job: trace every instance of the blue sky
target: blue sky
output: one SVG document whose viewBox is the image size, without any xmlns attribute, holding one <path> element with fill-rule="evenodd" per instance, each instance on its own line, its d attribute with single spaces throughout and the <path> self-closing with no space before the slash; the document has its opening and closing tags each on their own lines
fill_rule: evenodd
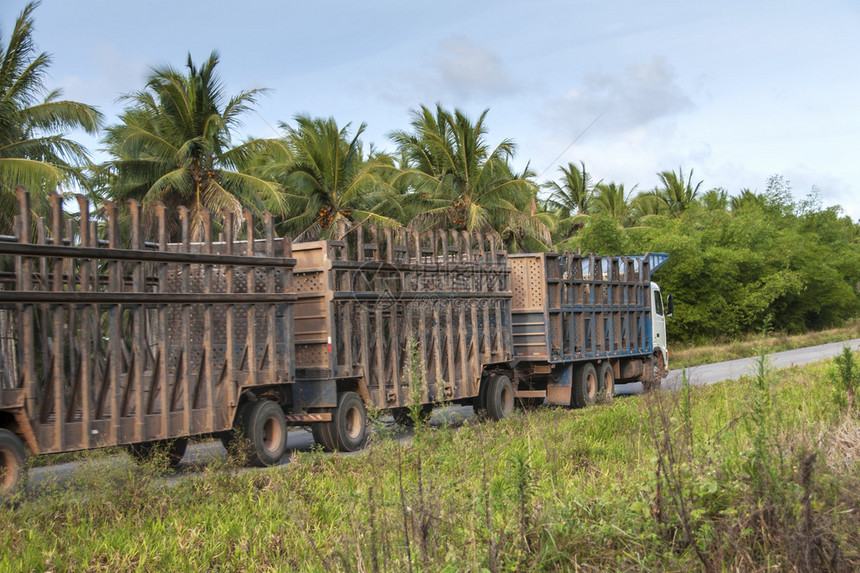
<svg viewBox="0 0 860 573">
<path fill-rule="evenodd" d="M 517 167 L 530 163 L 542 181 L 556 176 L 558 165 L 582 161 L 596 178 L 649 190 L 657 183 L 656 171 L 683 168 L 707 189 L 720 186 L 734 194 L 744 187 L 763 192 L 769 175 L 784 175 L 800 200 L 816 185 L 825 206 L 839 203 L 854 220 L 860 218 L 860 1 L 840 1 L 630 1 L 436 2 L 432 3 L 319 1 L 314 2 L 159 0 L 135 3 L 113 0 L 45 0 L 35 14 L 37 46 L 53 55 L 49 87 L 62 87 L 67 97 L 101 107 L 111 123 L 121 109 L 118 96 L 142 87 L 151 66 L 168 63 L 181 68 L 189 51 L 200 62 L 213 50 L 221 52 L 221 74 L 230 92 L 263 86 L 270 89 L 237 137 L 276 137 L 279 122 L 289 122 L 297 113 L 335 117 L 339 124 L 367 122 L 365 141 L 390 150 L 387 133 L 408 127 L 410 110 L 422 104 L 461 108 L 474 118 L 487 107 L 490 144 L 511 137 L 518 144 Z M 0 16 L 4 39 L 25 1 L 2 0 Z M 95 150 L 98 141 L 79 137 Z"/>
</svg>

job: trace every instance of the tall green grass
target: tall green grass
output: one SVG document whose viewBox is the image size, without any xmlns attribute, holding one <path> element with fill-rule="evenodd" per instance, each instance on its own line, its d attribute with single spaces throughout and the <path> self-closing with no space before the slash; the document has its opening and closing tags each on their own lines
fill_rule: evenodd
<svg viewBox="0 0 860 573">
<path fill-rule="evenodd" d="M 223 460 L 171 485 L 161 478 L 162 466 L 83 465 L 72 478 L 29 493 L 0 509 L 0 570 L 139 570 L 362 570 L 366 571 L 675 570 L 850 570 L 860 568 L 860 425 L 855 408 L 835 399 L 833 377 L 839 374 L 832 361 L 771 373 L 765 366 L 745 380 L 704 388 L 686 386 L 679 392 L 624 398 L 584 410 L 548 409 L 521 411 L 503 422 L 466 423 L 460 427 L 423 425 L 408 443 L 379 426 L 366 451 L 356 456 L 326 455 L 317 451 L 293 453 L 291 464 L 259 471 L 241 471 Z"/>
</svg>

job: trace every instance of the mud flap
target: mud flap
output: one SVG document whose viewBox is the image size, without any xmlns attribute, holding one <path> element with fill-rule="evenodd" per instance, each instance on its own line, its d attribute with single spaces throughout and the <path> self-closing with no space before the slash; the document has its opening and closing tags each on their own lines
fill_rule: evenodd
<svg viewBox="0 0 860 573">
<path fill-rule="evenodd" d="M 570 406 L 571 402 L 571 394 L 574 368 L 574 364 L 565 364 L 554 369 L 552 381 L 547 384 L 547 405 Z"/>
</svg>

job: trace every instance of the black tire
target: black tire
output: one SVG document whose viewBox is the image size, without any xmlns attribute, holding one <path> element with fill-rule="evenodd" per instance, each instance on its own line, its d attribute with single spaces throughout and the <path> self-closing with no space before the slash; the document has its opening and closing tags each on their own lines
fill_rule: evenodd
<svg viewBox="0 0 860 573">
<path fill-rule="evenodd" d="M 595 366 L 591 363 L 585 363 L 576 370 L 573 383 L 572 392 L 572 405 L 576 408 L 582 408 L 595 403 L 598 395 L 598 378 Z"/>
<path fill-rule="evenodd" d="M 614 396 L 615 386 L 615 380 L 613 368 L 609 361 L 604 361 L 599 366 L 597 370 L 598 382 L 598 389 L 599 395 L 605 399 L 610 399 Z"/>
<path fill-rule="evenodd" d="M 0 429 L 0 498 L 12 494 L 24 478 L 26 473 L 26 463 L 27 453 L 23 444 L 16 434 L 6 429 Z"/>
<path fill-rule="evenodd" d="M 504 419 L 512 413 L 514 408 L 514 389 L 509 377 L 504 375 L 494 375 L 488 381 L 486 396 L 486 401 L 487 413 L 491 419 L 498 421 Z"/>
<path fill-rule="evenodd" d="M 156 456 L 161 454 L 165 455 L 167 463 L 170 468 L 177 468 L 184 456 L 187 448 L 188 441 L 187 437 L 180 437 L 170 440 L 159 440 L 130 444 L 126 447 L 128 452 L 135 461 L 139 463 L 148 463 Z"/>
<path fill-rule="evenodd" d="M 221 432 L 218 437 L 229 454 L 233 455 L 238 453 L 237 448 L 242 449 L 236 444 L 240 439 L 244 439 L 244 434 L 245 422 L 248 413 L 255 404 L 251 402 L 244 402 L 239 407 L 236 412 L 233 424 L 233 428 L 227 431 Z"/>
<path fill-rule="evenodd" d="M 317 423 L 311 424 L 311 432 L 316 443 L 322 447 L 324 451 L 331 452 L 337 450 L 337 445 L 332 433 L 332 422 L 321 422 Z"/>
<path fill-rule="evenodd" d="M 283 410 L 277 403 L 270 400 L 260 400 L 251 406 L 244 420 L 244 436 L 247 440 L 247 459 L 249 464 L 259 467 L 271 466 L 280 462 L 286 449 L 287 441 L 287 429 L 285 417 Z"/>
<path fill-rule="evenodd" d="M 336 441 L 337 449 L 344 452 L 356 451 L 364 447 L 367 437 L 367 413 L 363 402 L 357 394 L 351 391 L 340 394 L 338 398 L 338 405 L 333 415 L 333 419 L 328 427 Z"/>
<path fill-rule="evenodd" d="M 401 407 L 399 408 L 392 408 L 391 413 L 395 422 L 399 425 L 406 427 L 410 427 L 414 426 L 414 421 L 411 409 L 410 407 Z M 422 423 L 428 423 L 432 415 L 433 408 L 433 404 L 422 404 L 419 416 Z"/>
<path fill-rule="evenodd" d="M 236 442 L 242 435 L 241 430 L 235 429 L 236 428 L 223 432 L 218 435 L 218 437 L 228 454 L 232 454 L 236 447 Z"/>
<path fill-rule="evenodd" d="M 488 376 L 483 379 L 482 380 L 479 391 L 479 394 L 472 399 L 472 403 L 475 416 L 479 419 L 484 419 L 487 415 L 487 407 L 486 400 L 487 388 L 490 382 L 490 377 Z"/>
</svg>

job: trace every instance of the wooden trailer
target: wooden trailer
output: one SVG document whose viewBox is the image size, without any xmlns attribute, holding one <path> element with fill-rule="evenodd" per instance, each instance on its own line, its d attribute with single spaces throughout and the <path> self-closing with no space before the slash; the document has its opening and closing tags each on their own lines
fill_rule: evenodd
<svg viewBox="0 0 860 573">
<path fill-rule="evenodd" d="M 187 437 L 229 431 L 238 419 L 251 443 L 250 457 L 255 464 L 274 463 L 280 459 L 287 439 L 282 407 L 287 401 L 287 386 L 294 378 L 290 281 L 295 260 L 290 257 L 290 241 L 275 237 L 271 216 L 265 216 L 261 240 L 235 240 L 236 220 L 225 212 L 223 240 L 213 242 L 211 217 L 204 210 L 194 222 L 187 209 L 179 209 L 181 243 L 168 243 L 167 211 L 158 204 L 146 221 L 138 203 L 129 201 L 129 229 L 121 229 L 117 205 L 107 203 L 96 220 L 85 197 L 78 197 L 79 215 L 64 216 L 60 196 L 50 195 L 50 217 L 32 219 L 29 194 L 18 188 L 20 211 L 13 236 L 0 237 L 0 330 L 0 479 L 0 489 L 12 487 L 20 476 L 24 444 L 34 454 L 61 452 L 115 445 L 131 445 L 132 454 L 147 457 L 156 445 L 165 444 L 174 460 L 182 457 Z M 245 212 L 245 229 L 255 229 L 254 216 Z M 192 231 L 202 240 L 192 243 Z M 245 409 L 237 419 L 239 405 Z"/>
<path fill-rule="evenodd" d="M 296 379 L 294 386 L 295 405 L 298 410 L 331 414 L 331 420 L 313 425 L 315 439 L 328 449 L 355 450 L 363 443 L 366 425 L 365 406 L 392 411 L 398 420 L 406 420 L 405 408 L 413 403 L 413 394 L 428 410 L 435 402 L 473 403 L 491 384 L 513 408 L 513 392 L 509 378 L 495 372 L 506 371 L 513 356 L 510 328 L 510 286 L 506 255 L 498 237 L 454 231 L 418 232 L 401 229 L 341 226 L 337 233 L 340 239 L 294 244 Z M 491 406 L 491 415 L 505 415 L 497 402 L 479 402 L 478 407 Z"/>
</svg>

